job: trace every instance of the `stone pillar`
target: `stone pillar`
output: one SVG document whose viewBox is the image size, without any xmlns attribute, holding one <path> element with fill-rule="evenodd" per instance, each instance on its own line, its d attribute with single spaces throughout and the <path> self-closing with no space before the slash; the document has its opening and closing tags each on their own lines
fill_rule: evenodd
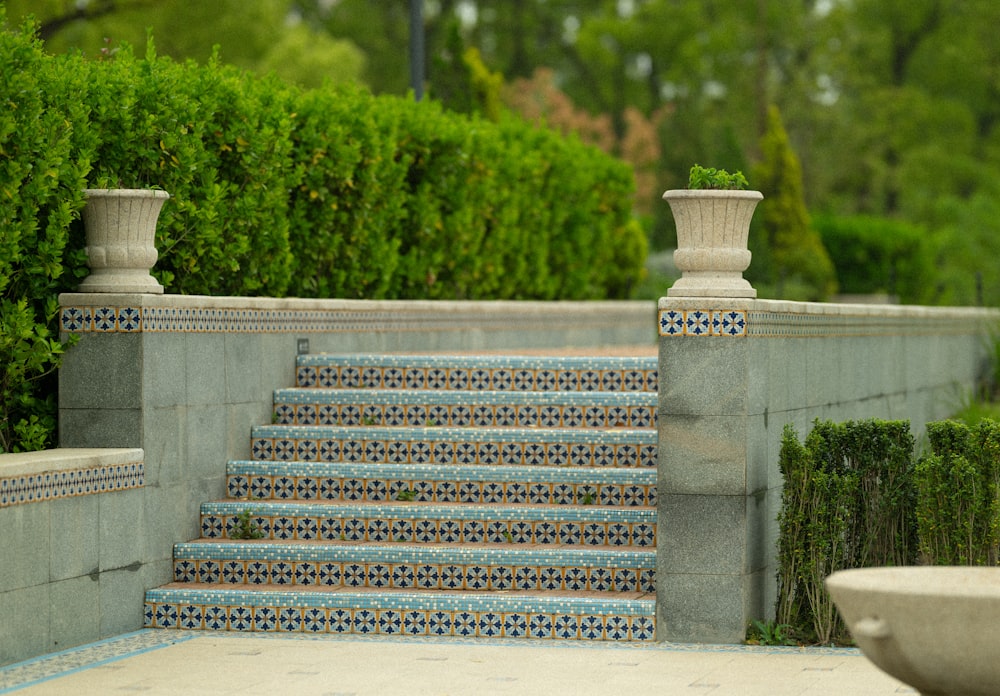
<svg viewBox="0 0 1000 696">
<path fill-rule="evenodd" d="M 767 515 L 766 408 L 754 351 L 759 344 L 747 339 L 747 317 L 754 300 L 710 298 L 663 299 L 659 300 L 659 447 L 657 565 L 657 639 L 676 642 L 741 643 L 749 619 L 767 616 L 764 605 L 767 556 Z"/>
</svg>

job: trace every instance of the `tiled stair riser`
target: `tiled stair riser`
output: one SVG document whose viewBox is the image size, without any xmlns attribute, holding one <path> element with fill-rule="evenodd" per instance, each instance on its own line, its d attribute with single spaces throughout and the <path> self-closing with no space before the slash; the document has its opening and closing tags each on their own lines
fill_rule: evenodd
<svg viewBox="0 0 1000 696">
<path fill-rule="evenodd" d="M 343 592 L 330 594 L 199 590 L 188 593 L 182 601 L 173 601 L 174 594 L 168 589 L 147 592 L 144 623 L 149 627 L 247 631 L 397 635 L 606 640 L 650 640 L 654 637 L 653 602 L 649 600 L 581 600 L 574 602 L 550 601 L 545 597 L 528 598 L 495 596 L 488 605 L 471 609 L 466 599 L 452 594 L 390 594 L 379 596 L 374 603 L 372 595 Z"/>
<path fill-rule="evenodd" d="M 458 547 L 326 546 L 304 545 L 299 548 L 253 544 L 193 544 L 180 544 L 175 552 L 174 573 L 176 582 L 212 584 L 239 584 L 444 590 L 493 591 L 523 590 L 544 591 L 655 592 L 655 552 L 611 552 L 558 549 L 547 553 L 533 550 Z"/>
<path fill-rule="evenodd" d="M 513 358 L 505 356 L 298 356 L 298 388 L 275 392 L 274 424 L 252 429 L 252 461 L 230 462 L 226 473 L 230 500 L 202 505 L 202 541 L 176 547 L 173 584 L 147 594 L 146 626 L 193 629 L 606 640 L 650 640 L 654 638 L 656 458 L 656 360 L 635 358 Z M 247 512 L 264 539 L 240 542 L 228 538 Z"/>
<path fill-rule="evenodd" d="M 596 546 L 626 546 L 655 547 L 656 539 L 655 511 L 647 508 L 610 508 L 594 506 L 581 510 L 579 506 L 533 507 L 482 505 L 429 506 L 385 505 L 331 505 L 317 511 L 315 505 L 278 503 L 210 503 L 202 506 L 201 521 L 202 536 L 207 539 L 227 538 L 237 524 L 237 516 L 250 509 L 253 521 L 265 538 L 275 540 L 307 540 L 369 542 L 558 544 Z"/>
<path fill-rule="evenodd" d="M 419 502 L 487 504 L 589 504 L 623 506 L 656 506 L 656 472 L 652 469 L 602 469 L 593 473 L 575 468 L 535 468 L 526 473 L 523 467 L 496 467 L 481 465 L 473 469 L 461 466 L 446 467 L 421 465 L 367 464 L 274 463 L 250 462 L 230 462 L 227 471 L 227 490 L 231 498 L 311 501 L 380 502 L 396 500 L 402 495 Z"/>
<path fill-rule="evenodd" d="M 297 367 L 296 386 L 306 388 L 359 389 L 456 390 L 479 391 L 579 391 L 590 392 L 613 391 L 657 391 L 657 372 L 655 362 L 638 358 L 515 358 L 500 356 L 372 356 L 363 362 L 352 357 L 320 356 L 303 356 Z"/>
<path fill-rule="evenodd" d="M 431 392 L 371 390 L 298 389 L 278 391 L 275 396 L 274 422 L 278 425 L 300 425 L 418 427 L 448 426 L 465 427 L 634 428 L 656 428 L 656 393 L 585 393 L 577 392 L 537 393 L 484 392 L 471 397 L 468 393 L 451 391 Z"/>
<path fill-rule="evenodd" d="M 364 428 L 289 426 L 259 426 L 252 429 L 252 459 L 263 461 L 302 461 L 441 464 L 445 465 L 536 466 L 574 466 L 655 467 L 657 460 L 657 431 L 628 429 L 596 430 L 431 427 L 427 428 Z"/>
</svg>

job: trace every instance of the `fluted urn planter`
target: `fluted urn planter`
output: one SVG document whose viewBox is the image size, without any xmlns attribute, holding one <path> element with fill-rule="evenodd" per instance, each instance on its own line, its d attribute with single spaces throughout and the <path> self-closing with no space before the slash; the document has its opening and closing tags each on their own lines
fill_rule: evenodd
<svg viewBox="0 0 1000 696">
<path fill-rule="evenodd" d="M 85 189 L 86 204 L 82 214 L 86 233 L 86 251 L 91 274 L 81 282 L 79 292 L 163 294 L 164 289 L 149 272 L 157 260 L 155 241 L 156 224 L 162 205 L 170 197 L 165 191 L 144 189 Z"/>
<path fill-rule="evenodd" d="M 670 206 L 676 224 L 678 245 L 674 253 L 674 262 L 683 275 L 667 291 L 668 297 L 701 297 L 756 298 L 757 292 L 741 274 L 749 267 L 751 259 L 748 243 L 749 228 L 754 209 L 763 196 L 759 191 L 703 189 L 667 190 L 662 196 Z"/>
</svg>

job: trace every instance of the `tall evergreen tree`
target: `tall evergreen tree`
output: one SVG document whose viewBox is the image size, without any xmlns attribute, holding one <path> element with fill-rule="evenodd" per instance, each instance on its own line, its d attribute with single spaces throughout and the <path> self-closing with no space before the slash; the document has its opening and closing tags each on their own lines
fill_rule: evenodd
<svg viewBox="0 0 1000 696">
<path fill-rule="evenodd" d="M 836 291 L 836 279 L 833 265 L 818 233 L 812 227 L 804 196 L 801 165 L 791 146 L 778 107 L 772 106 L 768 110 L 767 128 L 760 145 L 762 159 L 752 170 L 751 184 L 764 194 L 755 216 L 755 228 L 752 233 L 757 249 L 761 254 L 768 277 L 761 278 L 756 272 L 751 277 L 772 283 L 775 295 L 792 299 L 823 300 Z"/>
</svg>

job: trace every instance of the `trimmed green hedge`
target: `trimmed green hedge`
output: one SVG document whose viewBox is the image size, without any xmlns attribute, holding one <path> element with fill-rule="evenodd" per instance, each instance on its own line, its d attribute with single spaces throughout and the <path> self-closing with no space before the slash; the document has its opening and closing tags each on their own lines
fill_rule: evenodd
<svg viewBox="0 0 1000 696">
<path fill-rule="evenodd" d="M 996 565 L 1000 559 L 1000 423 L 985 418 L 974 426 L 951 420 L 927 424 L 931 453 L 917 461 L 915 473 L 917 496 L 916 518 L 920 534 L 920 550 L 923 563 L 938 565 Z"/>
<path fill-rule="evenodd" d="M 160 256 L 153 273 L 170 293 L 360 298 L 579 299 L 625 298 L 642 277 L 646 250 L 644 233 L 631 214 L 633 179 L 629 166 L 583 144 L 508 116 L 497 123 L 447 112 L 434 102 L 381 97 L 350 88 L 305 91 L 270 78 L 258 78 L 212 61 L 203 66 L 157 57 L 151 42 L 142 58 L 126 46 L 100 60 L 45 55 L 32 27 L 0 31 L 0 312 L 0 452 L 52 445 L 55 385 L 51 375 L 58 364 L 56 294 L 74 290 L 86 271 L 80 215 L 83 187 L 160 187 L 172 195 L 161 213 L 156 240 Z"/>
<path fill-rule="evenodd" d="M 916 225 L 901 221 L 859 215 L 855 216 L 816 216 L 814 223 L 834 264 L 841 292 L 852 294 L 874 294 L 885 293 L 897 295 L 903 304 L 918 304 L 928 302 L 935 293 L 937 272 L 927 231 Z"/>
<path fill-rule="evenodd" d="M 82 243 L 71 243 L 67 230 L 83 203 L 82 194 L 94 144 L 80 124 L 86 123 L 87 112 L 78 99 L 69 98 L 85 89 L 85 82 L 66 59 L 46 59 L 30 32 L 15 34 L 2 31 L 0 35 L 0 452 L 39 449 L 47 446 L 55 426 L 55 373 L 63 347 L 57 342 L 57 292 L 75 286 L 83 272 Z M 0 21 L 4 10 L 0 4 Z"/>
<path fill-rule="evenodd" d="M 785 426 L 778 463 L 784 480 L 781 511 L 779 515 L 777 623 L 791 627 L 799 638 L 821 643 L 842 642 L 848 637 L 824 585 L 825 578 L 837 570 L 861 566 L 910 564 L 916 560 L 917 541 L 914 521 L 913 454 L 914 441 L 907 421 L 869 420 L 836 423 L 816 420 L 803 445 L 792 426 Z"/>
<path fill-rule="evenodd" d="M 790 425 L 784 429 L 779 462 L 784 481 L 779 522 L 777 624 L 801 640 L 825 643 L 849 641 L 849 634 L 839 618 L 824 585 L 826 577 L 837 570 L 860 567 L 924 564 L 951 565 L 998 565 L 1000 561 L 1000 423 L 986 418 L 973 425 L 951 420 L 927 423 L 927 436 L 931 452 L 914 460 L 914 441 L 907 422 L 871 420 L 835 424 L 816 420 L 803 445 Z"/>
</svg>

